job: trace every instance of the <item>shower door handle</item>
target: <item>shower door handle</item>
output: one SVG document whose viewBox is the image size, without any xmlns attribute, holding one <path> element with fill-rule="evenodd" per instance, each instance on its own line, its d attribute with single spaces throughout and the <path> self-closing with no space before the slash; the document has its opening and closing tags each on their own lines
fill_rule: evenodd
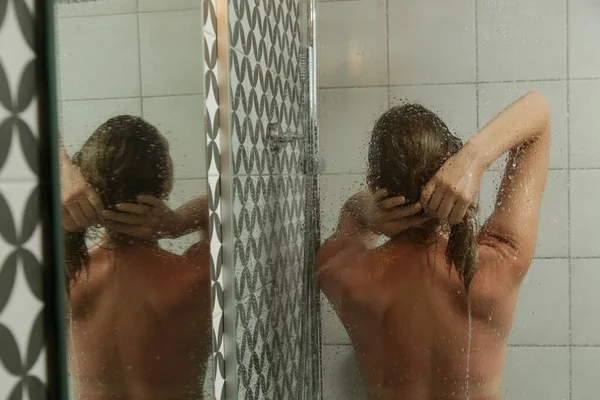
<svg viewBox="0 0 600 400">
<path fill-rule="evenodd" d="M 296 141 L 301 141 L 305 140 L 305 136 L 303 135 L 294 134 L 282 132 L 280 124 L 275 122 L 268 124 L 267 129 L 266 138 L 270 148 L 272 151 L 279 152 L 284 148 L 286 144 Z"/>
</svg>

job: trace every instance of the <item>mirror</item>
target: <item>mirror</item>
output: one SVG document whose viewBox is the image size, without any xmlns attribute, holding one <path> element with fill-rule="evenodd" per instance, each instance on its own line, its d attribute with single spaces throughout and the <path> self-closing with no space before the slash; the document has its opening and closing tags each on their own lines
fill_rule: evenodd
<svg viewBox="0 0 600 400">
<path fill-rule="evenodd" d="M 202 0 L 118 0 L 58 1 L 55 5 L 57 83 L 61 154 L 60 159 L 62 210 L 65 242 L 65 275 L 68 283 L 66 327 L 71 395 L 73 399 L 111 398 L 170 399 L 211 398 L 211 330 L 209 249 L 208 245 L 203 82 L 204 78 Z"/>
</svg>

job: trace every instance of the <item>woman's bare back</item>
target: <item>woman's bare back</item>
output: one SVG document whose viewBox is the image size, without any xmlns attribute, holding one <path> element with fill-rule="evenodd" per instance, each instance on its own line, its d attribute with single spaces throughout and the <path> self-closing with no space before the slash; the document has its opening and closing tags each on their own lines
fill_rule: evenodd
<svg viewBox="0 0 600 400">
<path fill-rule="evenodd" d="M 327 284 L 322 289 L 333 304 L 353 343 L 361 374 L 368 387 L 371 399 L 402 400 L 499 399 L 507 340 L 518 296 L 518 289 L 501 291 L 494 289 L 486 282 L 489 270 L 497 267 L 499 256 L 493 249 L 481 245 L 479 276 L 474 279 L 470 294 L 472 301 L 471 363 L 467 363 L 469 340 L 469 309 L 464 285 L 454 271 L 450 271 L 445 262 L 443 244 L 437 247 L 437 257 L 433 245 L 428 254 L 423 245 L 390 243 L 366 252 L 335 271 L 327 271 Z"/>
<path fill-rule="evenodd" d="M 89 275 L 83 273 L 72 287 L 69 302 L 70 311 L 69 332 L 69 356 L 75 390 L 79 399 L 131 399 L 156 400 L 202 398 L 203 380 L 210 351 L 210 276 L 209 271 L 207 246 L 199 245 L 188 254 L 180 256 L 155 248 L 128 249 L 115 252 L 94 248 L 90 253 L 91 258 Z"/>
</svg>

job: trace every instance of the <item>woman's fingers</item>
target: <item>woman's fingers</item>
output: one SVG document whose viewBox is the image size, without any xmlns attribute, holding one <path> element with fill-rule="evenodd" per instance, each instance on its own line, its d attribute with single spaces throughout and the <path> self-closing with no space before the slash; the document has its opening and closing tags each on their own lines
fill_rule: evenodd
<svg viewBox="0 0 600 400">
<path fill-rule="evenodd" d="M 431 197 L 431 198 L 428 205 L 424 206 L 425 209 L 430 215 L 435 216 L 437 213 L 437 211 L 441 204 L 444 197 L 444 192 L 441 188 L 437 188 Z"/>
<path fill-rule="evenodd" d="M 431 182 L 429 182 L 424 188 L 421 193 L 421 196 L 420 201 L 423 208 L 423 209 L 427 210 L 429 208 L 427 208 L 432 197 L 435 191 L 435 186 L 436 185 Z"/>
<path fill-rule="evenodd" d="M 86 196 L 86 199 L 94 210 L 95 210 L 97 216 L 99 217 L 104 209 L 104 205 L 101 199 L 97 193 L 91 187 Z"/>
<path fill-rule="evenodd" d="M 379 207 L 384 210 L 391 210 L 397 207 L 398 207 L 402 206 L 406 204 L 406 199 L 402 196 L 396 196 L 398 197 L 386 198 L 378 202 Z"/>
<path fill-rule="evenodd" d="M 457 202 L 454 207 L 448 219 L 448 222 L 452 225 L 458 224 L 462 221 L 466 214 L 470 205 L 468 202 Z"/>
<path fill-rule="evenodd" d="M 422 211 L 422 207 L 420 203 L 415 203 L 408 205 L 389 211 L 389 215 L 390 219 L 395 220 L 410 217 Z"/>
<path fill-rule="evenodd" d="M 141 215 L 147 214 L 151 212 L 154 207 L 142 204 L 132 203 L 120 203 L 122 204 L 117 204 L 116 207 L 119 211 L 129 213 Z"/>
<path fill-rule="evenodd" d="M 63 227 L 66 231 L 71 232 L 77 232 L 79 229 L 77 225 L 72 218 L 66 209 L 63 209 L 62 214 Z"/>
<path fill-rule="evenodd" d="M 131 225 L 145 225 L 145 222 L 148 218 L 144 215 L 112 211 L 108 210 L 104 210 L 102 214 L 105 220 L 123 223 Z"/>
<path fill-rule="evenodd" d="M 138 202 L 139 203 L 147 205 L 154 207 L 159 207 L 163 205 L 163 201 L 151 195 L 140 195 L 136 197 Z"/>
<path fill-rule="evenodd" d="M 436 217 L 443 222 L 447 221 L 455 205 L 455 197 L 449 193 L 446 193 L 436 213 Z"/>
<path fill-rule="evenodd" d="M 90 221 L 88 221 L 85 215 L 82 211 L 80 207 L 78 202 L 73 202 L 67 206 L 67 210 L 72 219 L 75 223 L 79 229 L 86 229 L 90 225 Z"/>
<path fill-rule="evenodd" d="M 89 225 L 93 223 L 98 221 L 100 217 L 96 212 L 96 211 L 91 204 L 86 199 L 79 201 L 79 206 Z"/>
</svg>

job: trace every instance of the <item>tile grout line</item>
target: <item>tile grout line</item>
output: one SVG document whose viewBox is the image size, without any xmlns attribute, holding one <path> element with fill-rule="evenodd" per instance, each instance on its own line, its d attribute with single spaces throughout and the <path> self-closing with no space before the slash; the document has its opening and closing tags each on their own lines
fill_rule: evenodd
<svg viewBox="0 0 600 400">
<path fill-rule="evenodd" d="M 479 42 L 478 37 L 478 0 L 474 0 L 474 13 L 475 47 L 475 78 L 476 110 L 476 134 L 480 128 L 479 97 L 479 53 L 478 46 Z"/>
<path fill-rule="evenodd" d="M 385 13 L 386 15 L 386 47 L 387 69 L 387 102 L 388 110 L 391 106 L 391 92 L 390 69 L 390 47 L 389 24 L 389 1 L 391 0 L 386 0 L 385 8 L 386 7 Z"/>
<path fill-rule="evenodd" d="M 140 103 L 141 117 L 144 118 L 143 86 L 142 83 L 142 70 L 141 47 L 141 38 L 140 19 L 139 0 L 136 0 L 136 8 L 137 34 L 138 56 L 138 78 L 140 95 L 139 98 Z"/>
<path fill-rule="evenodd" d="M 137 96 L 127 96 L 115 97 L 93 98 L 82 98 L 64 99 L 60 100 L 64 103 L 75 102 L 93 101 L 114 100 L 129 100 L 141 98 L 147 99 L 148 98 L 160 98 L 183 97 L 202 96 L 204 95 L 203 91 L 198 93 L 174 94 L 157 95 Z"/>
<path fill-rule="evenodd" d="M 151 14 L 166 13 L 190 11 L 201 10 L 201 8 L 188 8 L 174 9 L 154 10 L 140 11 L 139 8 L 139 1 L 138 1 L 135 12 L 128 12 L 106 13 L 88 14 L 64 16 L 57 16 L 56 19 L 63 20 L 81 18 L 107 17 L 116 16 L 123 16 L 137 14 Z"/>
<path fill-rule="evenodd" d="M 572 385 L 573 375 L 572 371 L 573 363 L 572 348 L 573 348 L 572 325 L 572 292 L 571 285 L 572 281 L 571 242 L 571 158 L 570 149 L 571 135 L 570 104 L 570 68 L 569 49 L 570 35 L 569 20 L 570 16 L 569 11 L 569 0 L 565 0 L 566 10 L 566 81 L 567 133 L 567 165 L 568 169 L 567 178 L 567 214 L 568 262 L 568 321 L 569 343 L 568 351 L 569 361 L 569 399 L 572 399 Z"/>
<path fill-rule="evenodd" d="M 593 171 L 600 172 L 600 166 L 598 167 L 572 168 L 572 169 L 565 168 L 551 167 L 548 169 L 549 171 L 560 172 L 581 171 Z M 366 172 L 355 172 L 347 171 L 345 172 L 325 172 L 319 175 L 322 176 L 364 176 Z M 489 168 L 486 172 L 497 172 L 499 173 L 504 171 L 499 169 Z M 586 258 L 584 257 L 572 257 L 575 258 Z M 597 257 L 590 257 L 592 258 L 596 258 L 600 257 L 600 255 Z M 260 175 L 262 174 L 255 174 L 249 175 Z"/>
<path fill-rule="evenodd" d="M 507 347 L 510 348 L 600 348 L 600 344 L 580 345 L 558 344 L 508 344 Z M 343 346 L 352 347 L 352 344 L 348 342 L 331 342 L 329 343 L 323 343 L 323 346 L 336 346 L 341 347 Z"/>
<path fill-rule="evenodd" d="M 566 82 L 567 78 L 542 78 L 538 79 L 505 80 L 462 81 L 452 82 L 431 82 L 411 83 L 399 84 L 377 85 L 359 85 L 337 86 L 319 86 L 318 90 L 349 89 L 383 88 L 389 87 L 394 88 L 428 86 L 445 86 L 468 85 L 497 84 L 532 83 L 557 82 Z M 569 79 L 572 81 L 596 81 L 600 80 L 600 76 L 598 77 L 575 78 Z"/>
</svg>

